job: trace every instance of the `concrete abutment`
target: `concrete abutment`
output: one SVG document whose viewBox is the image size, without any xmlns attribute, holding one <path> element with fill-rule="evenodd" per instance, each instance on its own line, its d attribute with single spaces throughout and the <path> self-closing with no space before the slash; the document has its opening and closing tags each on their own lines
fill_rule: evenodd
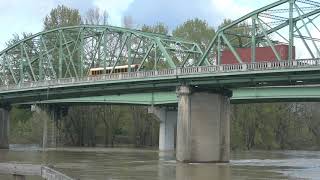
<svg viewBox="0 0 320 180">
<path fill-rule="evenodd" d="M 181 86 L 177 88 L 178 102 L 178 111 L 177 134 L 177 144 L 176 157 L 178 161 L 183 162 L 214 163 L 229 162 L 230 146 L 230 100 L 228 96 L 222 92 L 197 91 L 197 89 L 193 90 L 188 86 Z"/>
</svg>

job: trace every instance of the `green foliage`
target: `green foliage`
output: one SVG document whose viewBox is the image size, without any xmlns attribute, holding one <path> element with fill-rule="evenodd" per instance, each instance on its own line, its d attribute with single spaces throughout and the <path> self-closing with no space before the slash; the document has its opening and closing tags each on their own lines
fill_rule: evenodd
<svg viewBox="0 0 320 180">
<path fill-rule="evenodd" d="M 26 38 L 32 35 L 32 33 L 23 32 L 20 37 L 19 34 L 13 34 L 13 38 L 6 42 L 6 46 L 8 46 L 8 47 L 13 45 L 21 40 Z"/>
<path fill-rule="evenodd" d="M 23 32 L 21 35 L 17 34 L 13 34 L 13 38 L 6 42 L 6 44 L 8 47 L 13 45 L 17 43 L 23 39 L 24 39 L 32 35 L 33 34 L 29 33 Z M 15 67 L 23 67 L 24 71 L 26 71 L 25 68 L 27 64 L 26 60 L 25 58 L 21 58 L 24 60 L 14 61 L 11 62 L 13 63 L 12 66 Z M 24 44 L 26 44 L 25 48 L 27 53 L 30 54 L 34 53 L 31 50 L 34 45 L 34 42 L 29 41 Z M 17 51 L 13 53 L 15 58 L 18 59 L 19 59 L 23 56 L 25 56 L 25 55 L 20 53 L 20 52 Z M 20 81 L 20 75 L 19 78 L 16 80 Z M 37 73 L 37 70 L 34 71 Z M 29 77 L 25 77 L 23 78 L 27 78 Z"/>
<path fill-rule="evenodd" d="M 197 43 L 203 51 L 207 48 L 210 42 L 213 38 L 215 34 L 215 32 L 214 28 L 210 27 L 206 21 L 197 18 L 195 19 L 189 20 L 184 23 L 176 28 L 173 32 L 173 36 L 181 38 L 192 41 Z"/>
<path fill-rule="evenodd" d="M 42 135 L 42 128 L 34 128 L 37 127 L 42 127 L 42 122 L 40 119 L 34 118 L 34 116 L 30 109 L 20 109 L 14 106 L 11 111 L 10 114 L 10 143 L 15 144 L 27 144 L 40 143 L 41 141 L 40 142 Z"/>
<path fill-rule="evenodd" d="M 227 30 L 224 31 L 224 33 L 234 48 L 235 47 L 245 47 L 246 44 L 250 42 L 251 42 L 250 33 L 251 35 L 251 28 L 248 24 L 244 23 L 240 23 L 240 24 L 233 26 Z M 221 25 L 218 27 L 221 28 L 228 25 L 232 23 L 232 20 L 228 19 L 225 19 Z"/>
<path fill-rule="evenodd" d="M 276 149 L 308 149 L 320 147 L 319 140 L 317 143 L 319 132 L 317 128 L 320 123 L 317 111 L 312 113 L 311 109 L 315 109 L 316 105 L 292 103 L 271 103 L 269 104 L 260 104 L 238 105 L 234 105 L 231 126 L 231 145 L 232 149 L 269 149 L 267 150 Z"/>
<path fill-rule="evenodd" d="M 161 58 L 161 51 L 153 49 L 150 53 L 150 54 L 154 55 L 154 58 L 147 59 L 145 63 L 144 64 L 144 68 L 149 69 L 157 69 L 155 68 L 161 69 L 165 67 L 166 67 L 166 63 L 165 65 L 162 61 L 162 65 L 159 61 L 160 56 Z M 141 29 L 141 31 L 145 32 L 156 33 L 164 35 L 168 35 L 169 31 L 168 27 L 164 24 L 162 23 L 158 23 L 154 25 L 153 26 L 143 25 Z M 151 45 L 152 44 L 148 45 L 151 46 Z"/>
<path fill-rule="evenodd" d="M 69 8 L 63 5 L 59 5 L 59 6 L 51 10 L 50 14 L 45 17 L 44 24 L 44 29 L 47 30 L 60 27 L 70 26 L 75 25 L 79 25 L 81 22 L 81 17 L 78 9 L 75 9 Z"/>
<path fill-rule="evenodd" d="M 81 24 L 81 17 L 78 9 L 74 9 L 61 5 L 60 5 L 53 9 L 52 9 L 50 13 L 45 18 L 43 24 L 44 22 L 44 30 L 48 30 L 61 27 L 79 25 Z M 62 66 L 63 61 L 65 61 L 64 59 L 64 55 L 69 53 L 65 50 L 60 51 L 56 51 L 56 52 L 51 54 L 53 54 L 53 61 L 52 63 L 57 76 L 61 78 L 63 77 L 67 77 L 68 74 L 62 72 L 67 72 L 68 67 Z M 62 43 L 65 39 L 62 33 L 57 37 L 57 36 L 53 34 L 49 34 L 47 35 L 48 37 L 52 36 L 49 42 L 47 42 L 47 48 L 61 48 L 59 47 L 55 47 L 57 42 L 61 41 Z M 75 53 L 73 56 L 73 62 L 76 64 L 80 64 L 80 60 L 79 55 L 81 53 Z M 74 45 L 67 47 L 70 49 L 74 49 Z M 77 35 L 73 35 L 73 39 L 77 39 Z M 78 66 L 78 70 L 80 71 L 80 66 Z M 72 71 L 68 71 L 71 74 Z M 68 41 L 67 38 L 66 41 Z"/>
<path fill-rule="evenodd" d="M 158 142 L 158 138 L 159 126 L 157 121 L 147 111 L 146 107 L 106 105 L 101 105 L 97 106 L 73 106 L 69 108 L 67 116 L 63 117 L 60 125 L 58 125 L 58 133 L 60 138 L 59 144 L 65 145 L 88 146 L 95 146 L 98 144 L 102 144 L 105 146 L 113 146 L 121 144 L 131 144 L 135 146 L 155 146 Z"/>
<path fill-rule="evenodd" d="M 157 33 L 161 34 L 168 35 L 169 31 L 167 26 L 163 23 L 158 23 L 152 26 L 144 25 L 143 25 L 141 29 L 141 31 L 146 32 Z"/>
</svg>

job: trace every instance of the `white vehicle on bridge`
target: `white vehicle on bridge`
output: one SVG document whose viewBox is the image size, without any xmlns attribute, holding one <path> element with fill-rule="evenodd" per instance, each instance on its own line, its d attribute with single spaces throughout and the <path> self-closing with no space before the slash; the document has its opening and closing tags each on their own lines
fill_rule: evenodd
<svg viewBox="0 0 320 180">
<path fill-rule="evenodd" d="M 110 74 L 111 72 L 114 73 L 125 73 L 129 72 L 129 65 L 121 65 L 123 66 L 118 66 L 114 67 L 114 69 L 113 71 L 113 67 L 106 67 L 105 70 L 104 67 L 92 68 L 91 68 L 89 72 L 89 76 L 94 76 L 104 74 L 104 70 L 107 71 L 105 73 L 106 74 Z M 131 65 L 130 65 L 132 73 L 133 72 L 138 71 L 136 70 L 140 67 L 139 66 L 138 64 L 133 64 Z"/>
</svg>

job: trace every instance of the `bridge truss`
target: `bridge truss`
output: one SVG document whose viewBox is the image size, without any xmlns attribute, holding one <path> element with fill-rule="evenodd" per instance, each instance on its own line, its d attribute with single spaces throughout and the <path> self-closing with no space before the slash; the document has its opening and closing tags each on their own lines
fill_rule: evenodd
<svg viewBox="0 0 320 180">
<path fill-rule="evenodd" d="M 202 51 L 196 43 L 190 42 L 164 35 L 123 28 L 108 26 L 103 26 L 81 25 L 82 26 L 65 27 L 51 30 L 39 33 L 26 38 L 16 43 L 0 52 L 0 85 L 19 84 L 24 82 L 50 80 L 73 77 L 78 78 L 88 75 L 90 68 L 103 67 L 105 74 L 107 68 L 112 66 L 111 74 L 116 66 L 124 65 L 139 64 L 138 69 L 133 69 L 129 66 L 129 72 L 145 70 L 160 70 L 166 68 L 172 68 L 190 66 L 197 63 L 197 60 L 202 56 Z"/>
<path fill-rule="evenodd" d="M 110 26 L 102 26 L 84 25 L 60 28 L 38 33 L 28 37 L 12 45 L 0 52 L 0 86 L 18 85 L 24 82 L 33 82 L 69 78 L 80 78 L 88 76 L 90 68 L 103 67 L 103 74 L 107 73 L 106 69 L 111 68 L 110 75 L 114 72 L 115 66 L 137 64 L 139 68 L 133 69 L 129 66 L 129 72 L 169 69 L 197 66 L 220 64 L 223 50 L 230 50 L 240 65 L 246 63 L 238 53 L 238 48 L 251 48 L 251 62 L 256 63 L 256 47 L 269 47 L 278 61 L 286 60 L 311 59 L 320 58 L 320 27 L 320 2 L 309 0 L 280 0 L 244 16 L 218 29 L 217 33 L 204 53 L 196 43 L 183 40 L 164 35 Z M 288 59 L 282 59 L 275 46 L 279 44 L 288 44 Z"/>
<path fill-rule="evenodd" d="M 256 60 L 256 47 L 270 47 L 275 56 L 278 61 L 285 60 L 320 58 L 320 49 L 319 45 L 320 37 L 320 30 L 319 26 L 320 22 L 320 2 L 311 0 L 280 0 L 250 13 L 220 28 L 211 42 L 208 48 L 204 53 L 199 62 L 198 65 L 203 65 L 207 60 L 212 64 L 220 64 L 221 62 L 222 51 L 226 49 L 230 50 L 240 65 L 244 62 L 236 48 L 251 48 L 251 61 L 253 64 Z M 288 45 L 288 59 L 282 59 L 280 54 L 274 46 L 278 44 L 284 44 Z"/>
</svg>

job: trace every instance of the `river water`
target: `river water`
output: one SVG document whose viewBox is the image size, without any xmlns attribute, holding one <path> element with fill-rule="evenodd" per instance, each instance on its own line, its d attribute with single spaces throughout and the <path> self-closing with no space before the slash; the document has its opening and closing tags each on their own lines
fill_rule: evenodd
<svg viewBox="0 0 320 180">
<path fill-rule="evenodd" d="M 139 149 L 113 148 L 73 148 L 59 149 L 56 151 L 48 151 L 43 153 L 37 148 L 29 148 L 14 147 L 9 150 L 0 150 L 0 162 L 22 163 L 45 164 L 50 165 L 68 175 L 83 180 L 225 180 L 234 179 L 238 180 L 257 179 L 309 179 L 320 180 L 320 152 L 314 151 L 266 151 L 232 152 L 232 159 L 230 163 L 224 164 L 183 164 L 175 162 L 174 153 L 161 153 L 155 150 Z M 0 180 L 12 180 L 12 176 L 0 175 Z M 26 179 L 39 179 L 34 177 L 29 177 Z"/>
</svg>

